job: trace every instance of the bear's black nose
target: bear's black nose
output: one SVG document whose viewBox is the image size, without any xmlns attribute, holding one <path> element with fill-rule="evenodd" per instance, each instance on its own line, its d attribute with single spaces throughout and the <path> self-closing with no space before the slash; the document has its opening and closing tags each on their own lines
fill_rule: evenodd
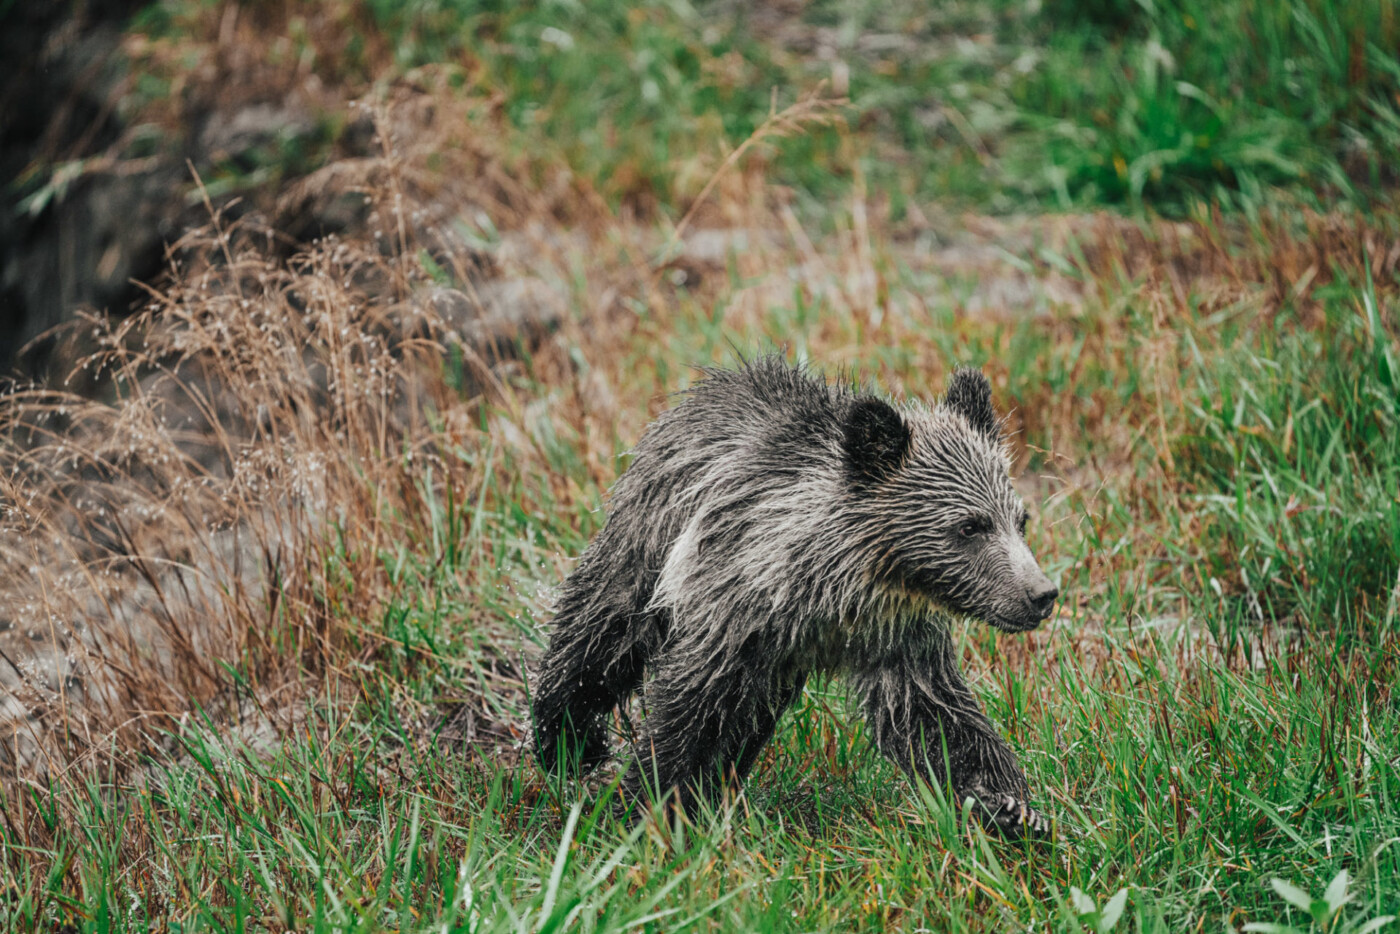
<svg viewBox="0 0 1400 934">
<path fill-rule="evenodd" d="M 1027 589 L 1027 598 L 1031 606 L 1041 620 L 1047 618 L 1052 614 L 1054 604 L 1059 594 L 1058 588 L 1052 583 L 1046 580 L 1043 584 Z"/>
</svg>

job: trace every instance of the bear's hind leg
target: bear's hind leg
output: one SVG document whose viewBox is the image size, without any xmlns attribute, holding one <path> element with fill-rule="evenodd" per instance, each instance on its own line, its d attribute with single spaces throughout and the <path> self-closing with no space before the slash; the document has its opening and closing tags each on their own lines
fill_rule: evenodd
<svg viewBox="0 0 1400 934">
<path fill-rule="evenodd" d="M 801 694 L 806 681 L 806 674 L 800 674 L 793 682 L 778 690 L 771 706 L 761 706 L 755 719 L 754 728 L 750 735 L 741 739 L 735 748 L 726 751 L 723 765 L 736 781 L 743 781 L 751 770 L 759 755 L 772 738 L 778 721 L 784 713 Z"/>
<path fill-rule="evenodd" d="M 740 665 L 712 676 L 686 664 L 661 670 L 647 692 L 650 707 L 635 759 L 622 783 L 623 802 L 635 801 L 651 790 L 662 797 L 674 789 L 685 812 L 694 815 L 698 801 L 713 801 L 724 784 L 743 779 L 772 735 L 777 721 L 801 690 L 805 675 L 776 676 L 773 672 Z"/>
<path fill-rule="evenodd" d="M 564 609 L 556 616 L 555 629 L 539 669 L 532 703 L 536 755 L 545 770 L 576 767 L 585 774 L 610 756 L 607 720 L 613 709 L 639 688 L 647 659 L 646 639 L 637 639 L 629 629 L 627 616 L 620 613 L 600 622 Z"/>
</svg>

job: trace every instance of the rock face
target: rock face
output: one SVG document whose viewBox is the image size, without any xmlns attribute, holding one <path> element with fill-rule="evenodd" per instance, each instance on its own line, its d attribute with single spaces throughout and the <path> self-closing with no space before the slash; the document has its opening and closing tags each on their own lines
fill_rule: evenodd
<svg viewBox="0 0 1400 934">
<path fill-rule="evenodd" d="M 22 209 L 21 200 L 34 192 L 35 185 L 18 186 L 11 183 L 36 161 L 53 166 L 71 163 L 109 147 L 121 135 L 121 122 L 110 102 L 123 76 L 119 50 L 121 26 L 142 4 L 133 0 L 58 0 L 48 3 L 7 3 L 0 14 L 0 59 L 9 64 L 7 79 L 0 83 L 0 302 L 0 370 L 8 370 L 20 345 L 64 320 L 74 305 L 117 305 L 135 295 L 128 279 L 153 274 L 160 260 L 160 235 L 141 213 L 152 211 L 153 193 L 170 190 L 169 180 L 133 174 L 127 177 L 79 177 L 40 209 Z"/>
<path fill-rule="evenodd" d="M 187 229 L 208 221 L 204 206 L 190 197 L 192 163 L 206 180 L 223 168 L 242 180 L 214 195 L 216 203 L 249 194 L 248 187 L 280 182 L 288 153 L 301 152 L 320 129 L 305 99 L 274 83 L 208 81 L 196 93 L 186 92 L 180 102 L 186 124 L 180 131 L 133 144 L 141 113 L 127 113 L 133 70 L 122 44 L 124 27 L 144 4 L 135 0 L 56 0 L 50 3 L 0 4 L 0 60 L 17 63 L 14 77 L 0 84 L 0 375 L 17 366 L 25 376 L 42 379 L 48 374 L 51 343 L 35 339 L 85 308 L 123 316 L 146 296 L 138 283 L 155 279 L 165 267 L 165 248 Z M 301 219 L 293 238 L 318 235 L 338 227 Z M 245 197 L 235 215 L 251 209 L 253 201 Z"/>
<path fill-rule="evenodd" d="M 21 347 L 63 322 L 77 309 L 92 308 L 123 312 L 143 295 L 133 280 L 150 280 L 162 268 L 164 244 L 178 235 L 180 175 L 167 165 L 132 174 L 95 173 L 76 182 L 59 202 L 46 208 L 39 217 L 11 217 L 4 233 L 3 257 L 0 261 L 0 288 L 5 296 L 0 325 L 0 368 L 7 368 Z M 31 350 L 30 375 L 39 375 L 47 351 L 42 343 Z"/>
</svg>

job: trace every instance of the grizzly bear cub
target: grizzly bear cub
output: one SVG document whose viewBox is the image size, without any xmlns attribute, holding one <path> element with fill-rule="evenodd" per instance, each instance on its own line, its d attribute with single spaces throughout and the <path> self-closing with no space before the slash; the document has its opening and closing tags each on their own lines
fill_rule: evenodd
<svg viewBox="0 0 1400 934">
<path fill-rule="evenodd" d="M 912 776 L 950 785 L 959 801 L 972 796 L 984 821 L 1007 834 L 1046 832 L 1049 822 L 1028 805 L 1029 788 L 1013 754 L 960 676 L 948 620 L 970 615 L 1008 632 L 1030 631 L 1051 615 L 1058 593 L 1023 541 L 1027 512 L 1009 480 L 1009 460 L 985 376 L 970 368 L 954 372 L 940 405 L 894 404 L 765 356 L 733 370 L 710 369 L 681 404 L 658 417 L 638 443 L 631 466 L 612 488 L 610 517 L 563 585 L 550 643 L 538 670 L 533 701 L 536 753 L 544 767 L 593 767 L 608 757 L 607 722 L 613 709 L 644 686 L 647 713 L 635 759 L 622 782 L 624 800 L 674 790 L 686 810 L 745 776 L 812 672 L 843 673 L 858 691 L 877 746 Z"/>
</svg>

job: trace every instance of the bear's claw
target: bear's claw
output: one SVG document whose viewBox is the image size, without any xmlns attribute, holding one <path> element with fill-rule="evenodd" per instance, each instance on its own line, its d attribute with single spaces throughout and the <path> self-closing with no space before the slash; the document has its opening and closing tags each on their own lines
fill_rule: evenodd
<svg viewBox="0 0 1400 934">
<path fill-rule="evenodd" d="M 1051 820 L 1041 812 L 1029 806 L 1026 802 L 1011 795 L 1001 795 L 995 798 L 995 806 L 984 802 L 986 821 L 1004 835 L 1010 837 L 1028 836 L 1038 838 L 1050 836 L 1052 829 Z"/>
</svg>

